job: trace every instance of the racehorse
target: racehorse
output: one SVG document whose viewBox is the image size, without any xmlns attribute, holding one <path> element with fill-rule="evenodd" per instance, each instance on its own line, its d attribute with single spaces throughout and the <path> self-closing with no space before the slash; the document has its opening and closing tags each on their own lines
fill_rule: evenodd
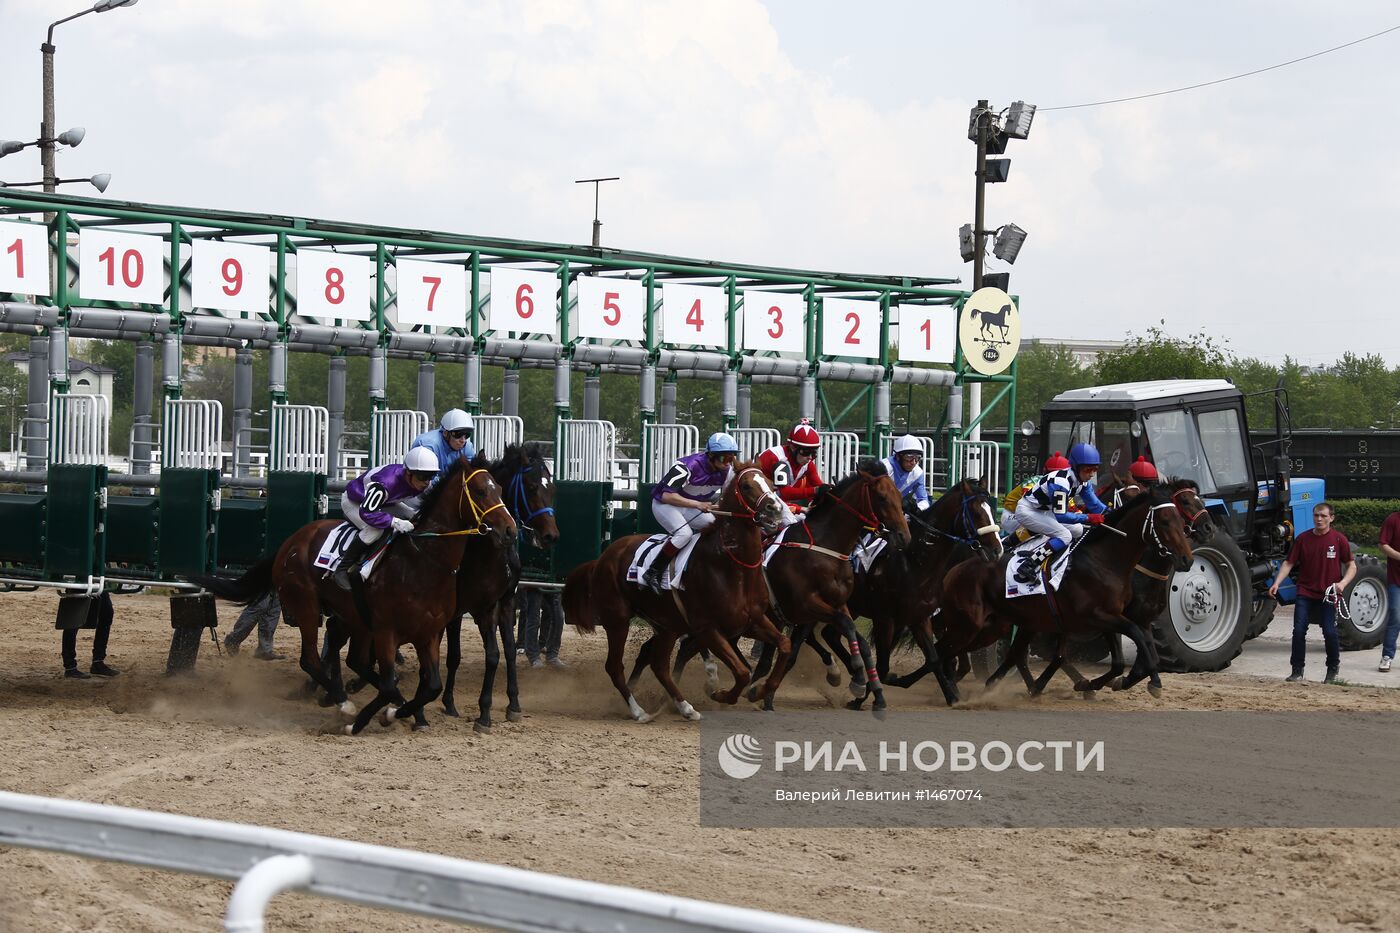
<svg viewBox="0 0 1400 933">
<path fill-rule="evenodd" d="M 946 673 L 935 646 L 931 617 L 939 603 L 948 566 L 973 553 L 994 564 L 1002 553 L 998 524 L 994 521 L 991 498 L 980 479 L 963 479 L 944 493 L 927 511 L 910 510 L 913 541 L 904 555 L 880 554 L 867 573 L 859 575 L 850 605 L 855 614 L 870 617 L 879 677 L 886 685 L 907 688 L 929 673 L 934 673 L 948 706 L 959 699 L 953 682 Z M 892 646 L 906 632 L 911 635 L 925 657 L 922 666 L 905 676 L 890 676 L 888 669 Z"/>
<path fill-rule="evenodd" d="M 968 561 L 953 568 L 945 581 L 943 603 L 937 622 L 943 634 L 937 643 L 939 654 L 946 658 L 995 643 L 1013 624 L 1018 630 L 1009 656 L 987 681 L 989 686 L 1000 680 L 1014 662 L 1032 694 L 1039 694 L 1063 662 L 1063 656 L 1054 658 L 1039 679 L 1032 679 L 1026 661 L 1026 649 L 1034 633 L 1060 635 L 1080 632 L 1119 633 L 1133 640 L 1141 659 L 1149 656 L 1140 628 L 1123 615 L 1131 597 L 1129 577 L 1149 546 L 1171 555 L 1182 570 L 1190 565 L 1191 549 L 1182 518 L 1168 486 L 1157 484 L 1110 514 L 1101 526 L 1091 527 L 1073 551 L 1059 590 L 1043 596 L 1005 597 L 1006 558 L 996 564 Z M 1160 690 L 1160 680 L 1155 670 L 1150 675 L 1154 687 Z"/>
<path fill-rule="evenodd" d="M 442 691 L 438 651 L 444 630 L 457 608 L 457 575 L 471 536 L 514 539 L 517 527 L 500 499 L 500 488 L 488 471 L 484 453 L 468 464 L 460 460 L 444 471 L 437 483 L 425 493 L 415 532 L 391 539 L 369 580 L 346 593 L 313 563 L 324 542 L 340 522 L 319 520 L 302 527 L 284 542 L 274 557 L 260 562 L 237 580 L 204 576 L 189 578 L 227 600 L 247 604 L 275 588 L 287 619 L 302 632 L 301 668 L 347 713 L 354 712 L 339 678 L 338 663 L 328 674 L 317 651 L 317 633 L 323 614 L 332 614 L 344 622 L 352 640 L 348 663 L 365 681 L 377 687 L 377 694 L 345 731 L 357 735 L 377 712 L 394 703 L 402 719 L 413 715 Z M 418 689 L 412 701 L 405 702 L 397 687 L 395 652 L 401 644 L 413 644 L 420 664 Z M 377 660 L 378 675 L 372 669 L 371 660 Z"/>
<path fill-rule="evenodd" d="M 442 700 L 447 715 L 457 717 L 453 687 L 461 658 L 462 613 L 470 612 L 484 644 L 485 668 L 479 702 L 479 714 L 472 727 L 478 732 L 490 732 L 494 679 L 504 651 L 507 677 L 507 721 L 518 721 L 522 715 L 518 694 L 515 637 L 515 597 L 520 574 L 520 561 L 516 540 L 486 536 L 472 539 L 465 550 L 457 578 L 458 610 L 447 627 L 447 675 Z M 551 471 L 537 444 L 507 446 L 502 459 L 488 465 L 491 475 L 504 492 L 503 501 L 519 528 L 542 548 L 549 549 L 560 539 L 553 508 L 554 495 Z M 421 728 L 426 722 L 419 713 L 414 728 Z"/>
<path fill-rule="evenodd" d="M 578 566 L 567 578 L 563 598 L 566 617 L 580 632 L 589 633 L 601 624 L 608 637 L 607 671 L 633 718 L 643 722 L 653 719 L 639 706 L 624 678 L 623 653 L 632 617 L 641 617 L 653 627 L 658 638 L 652 653 L 651 668 L 683 716 L 694 721 L 702 717 L 680 693 L 667 666 L 675 640 L 688 633 L 721 658 L 736 678 L 729 691 L 711 693 L 712 700 L 733 705 L 750 679 L 749 668 L 730 643 L 745 633 L 777 646 L 779 664 L 765 689 L 770 694 L 791 650 L 789 640 L 765 617 L 771 601 L 763 573 L 762 531 L 770 534 L 778 528 L 784 506 L 755 463 L 736 464 L 712 512 L 717 521 L 700 535 L 691 552 L 684 578 L 685 589 L 658 593 L 625 578 L 635 552 L 649 539 L 644 535 L 627 536 L 612 543 L 597 559 Z"/>
<path fill-rule="evenodd" d="M 1012 306 L 1007 304 L 994 314 L 988 311 L 972 310 L 971 317 L 981 317 L 980 335 L 990 338 L 992 326 L 1000 327 L 1002 334 L 1002 340 L 1007 339 L 1009 326 L 1005 321 Z"/>
</svg>

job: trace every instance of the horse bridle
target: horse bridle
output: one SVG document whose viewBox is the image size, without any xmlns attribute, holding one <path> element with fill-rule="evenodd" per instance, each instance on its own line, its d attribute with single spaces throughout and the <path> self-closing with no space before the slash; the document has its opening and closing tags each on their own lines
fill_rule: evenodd
<svg viewBox="0 0 1400 933">
<path fill-rule="evenodd" d="M 507 499 L 510 503 L 509 510 L 519 526 L 527 531 L 533 540 L 538 541 L 532 522 L 539 515 L 555 515 L 555 510 L 551 505 L 531 511 L 525 484 L 525 475 L 534 471 L 534 467 L 524 462 L 512 476 L 507 489 Z"/>
<path fill-rule="evenodd" d="M 990 496 L 984 490 L 971 493 L 963 493 L 958 519 L 965 534 L 959 535 L 944 531 L 917 515 L 912 516 L 921 527 L 949 540 L 966 545 L 978 553 L 985 548 L 981 541 L 981 536 L 990 533 L 999 533 L 1000 529 L 995 523 L 977 527 L 971 511 L 971 504 L 979 502 L 990 502 Z"/>
<path fill-rule="evenodd" d="M 1144 541 L 1149 540 L 1149 532 L 1150 539 L 1156 546 L 1161 556 L 1171 556 L 1173 552 L 1166 546 L 1162 540 L 1153 514 L 1162 509 L 1175 509 L 1180 511 L 1180 507 L 1173 496 L 1172 501 L 1149 506 L 1141 534 Z"/>
<path fill-rule="evenodd" d="M 756 467 L 749 467 L 734 476 L 733 483 L 735 496 L 738 501 L 747 511 L 743 512 L 713 509 L 708 512 L 713 515 L 753 519 L 755 524 L 761 524 L 758 511 L 769 498 L 777 501 L 779 506 L 785 508 L 774 489 L 768 489 L 757 501 L 755 506 L 746 501 L 739 484 L 743 477 L 750 473 L 758 473 L 762 476 L 762 471 Z"/>
<path fill-rule="evenodd" d="M 505 502 L 499 502 L 484 509 L 477 504 L 469 489 L 470 482 L 479 474 L 486 473 L 490 479 L 489 471 L 480 467 L 463 478 L 461 495 L 458 507 L 458 518 L 464 518 L 462 504 L 463 500 L 471 507 L 473 518 L 477 523 L 475 527 L 446 532 L 427 532 L 415 531 L 411 533 L 411 537 L 445 537 L 488 534 L 492 530 L 486 525 L 485 516 L 498 509 L 506 509 Z"/>
<path fill-rule="evenodd" d="M 863 492 L 868 515 L 852 507 L 830 490 L 824 490 L 824 494 L 830 496 L 834 503 L 856 517 L 862 524 L 863 529 L 884 538 L 888 534 L 888 530 L 880 520 L 874 515 L 873 498 L 871 491 L 871 486 L 878 478 L 862 473 Z"/>
</svg>

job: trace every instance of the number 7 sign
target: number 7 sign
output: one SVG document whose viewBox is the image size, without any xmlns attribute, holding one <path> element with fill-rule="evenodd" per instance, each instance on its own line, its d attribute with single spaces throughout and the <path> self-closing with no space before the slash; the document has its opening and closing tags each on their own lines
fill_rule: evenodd
<svg viewBox="0 0 1400 933">
<path fill-rule="evenodd" d="M 466 324 L 468 293 L 466 269 L 462 265 L 418 260 L 401 259 L 396 262 L 397 319 L 400 324 L 463 328 Z"/>
</svg>

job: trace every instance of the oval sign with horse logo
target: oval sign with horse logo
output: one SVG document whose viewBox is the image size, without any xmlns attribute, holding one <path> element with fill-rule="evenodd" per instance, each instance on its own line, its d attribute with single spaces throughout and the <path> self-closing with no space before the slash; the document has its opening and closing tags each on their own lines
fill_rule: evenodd
<svg viewBox="0 0 1400 933">
<path fill-rule="evenodd" d="M 959 338 L 964 358 L 973 370 L 984 375 L 997 375 L 1006 370 L 1014 360 L 1019 348 L 1021 327 L 1018 310 L 1010 296 L 1000 288 L 984 287 L 974 292 L 963 306 L 959 328 Z"/>
</svg>

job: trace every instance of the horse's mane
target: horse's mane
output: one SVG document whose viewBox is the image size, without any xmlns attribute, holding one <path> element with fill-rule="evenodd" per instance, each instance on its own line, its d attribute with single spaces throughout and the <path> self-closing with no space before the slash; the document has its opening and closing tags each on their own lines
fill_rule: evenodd
<svg viewBox="0 0 1400 933">
<path fill-rule="evenodd" d="M 536 442 L 528 442 L 522 445 L 514 443 L 507 445 L 501 458 L 490 464 L 489 468 L 493 471 L 502 470 L 516 471 L 528 464 L 538 460 L 542 460 L 540 445 Z"/>
<path fill-rule="evenodd" d="M 421 502 L 420 514 L 425 515 L 430 514 L 437 501 L 442 495 L 450 480 L 453 476 L 466 470 L 489 469 L 490 463 L 484 451 L 478 451 L 473 459 L 469 463 L 460 457 L 455 457 L 449 467 L 441 472 L 436 481 L 423 495 Z"/>
</svg>

